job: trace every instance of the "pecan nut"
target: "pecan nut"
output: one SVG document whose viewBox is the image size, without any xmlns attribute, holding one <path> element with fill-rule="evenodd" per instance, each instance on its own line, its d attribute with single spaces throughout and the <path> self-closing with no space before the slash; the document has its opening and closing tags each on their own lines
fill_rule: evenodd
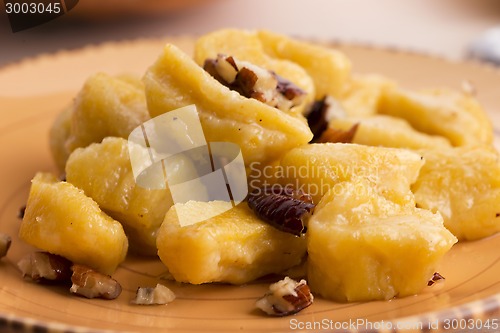
<svg viewBox="0 0 500 333">
<path fill-rule="evenodd" d="M 316 142 L 319 143 L 353 143 L 354 137 L 357 132 L 360 123 L 355 123 L 351 128 L 347 130 L 343 130 L 331 128 L 329 128 L 324 131 Z"/>
<path fill-rule="evenodd" d="M 89 298 L 101 298 L 111 300 L 117 298 L 121 293 L 122 289 L 120 284 L 115 280 L 111 276 L 99 273 L 84 265 L 75 264 L 71 268 L 73 272 L 71 279 L 73 284 L 69 292 Z"/>
<path fill-rule="evenodd" d="M 440 273 L 436 272 L 435 272 L 432 277 L 428 282 L 428 286 L 431 286 L 437 283 L 439 283 L 445 280 L 445 279 Z"/>
<path fill-rule="evenodd" d="M 338 118 L 345 117 L 345 113 L 338 102 L 332 96 L 326 96 L 321 99 L 314 102 L 311 107 L 307 115 L 307 121 L 313 135 L 312 143 L 318 142 L 323 133 L 327 130 L 329 121 L 334 118 Z"/>
<path fill-rule="evenodd" d="M 139 305 L 160 305 L 167 304 L 171 302 L 175 299 L 175 295 L 172 290 L 161 284 L 157 284 L 155 288 L 147 287 L 141 287 L 137 289 L 136 296 L 132 303 Z"/>
<path fill-rule="evenodd" d="M 256 302 L 256 306 L 268 314 L 274 316 L 285 316 L 294 314 L 313 304 L 314 298 L 305 280 L 298 282 L 286 276 L 284 279 L 270 285 L 269 292 Z"/>
<path fill-rule="evenodd" d="M 40 283 L 49 283 L 53 282 L 58 283 L 62 283 L 69 282 L 71 278 L 71 267 L 72 263 L 64 257 L 46 252 L 34 252 L 22 258 L 17 264 L 22 273 L 24 278 L 27 278 Z"/>
<path fill-rule="evenodd" d="M 306 97 L 306 92 L 290 81 L 278 75 L 274 72 L 244 61 L 237 60 L 233 57 L 219 54 L 216 59 L 206 59 L 203 68 L 213 77 L 223 85 L 245 97 L 255 99 L 283 111 L 288 111 L 297 105 L 303 103 Z"/>
<path fill-rule="evenodd" d="M 295 190 L 289 186 L 284 187 L 275 183 L 273 186 L 269 186 L 258 189 L 249 194 L 248 201 L 249 207 L 254 211 L 257 216 L 274 227 L 282 231 L 290 233 L 299 236 L 306 232 L 307 228 L 305 224 L 312 213 L 315 206 L 312 201 L 312 197 L 300 190 Z"/>
</svg>

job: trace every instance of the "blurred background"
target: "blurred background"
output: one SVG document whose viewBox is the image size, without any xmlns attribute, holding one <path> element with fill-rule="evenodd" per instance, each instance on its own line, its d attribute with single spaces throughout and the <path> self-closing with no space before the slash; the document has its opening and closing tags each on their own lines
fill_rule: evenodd
<svg viewBox="0 0 500 333">
<path fill-rule="evenodd" d="M 49 53 L 64 49 L 77 49 L 89 44 L 97 44 L 105 42 L 143 38 L 156 38 L 169 35 L 200 34 L 219 28 L 230 27 L 254 29 L 263 28 L 305 38 L 384 46 L 426 53 L 456 59 L 464 58 L 471 43 L 489 28 L 500 24 L 500 0 L 380 0 L 374 1 L 356 0 L 153 0 L 80 0 L 77 6 L 67 14 L 45 24 L 16 33 L 12 32 L 4 10 L 0 15 L 0 67 L 42 53 Z"/>
</svg>

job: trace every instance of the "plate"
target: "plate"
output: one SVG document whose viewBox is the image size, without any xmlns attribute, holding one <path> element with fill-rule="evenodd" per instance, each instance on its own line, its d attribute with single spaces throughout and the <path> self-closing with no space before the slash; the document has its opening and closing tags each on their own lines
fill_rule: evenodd
<svg viewBox="0 0 500 333">
<path fill-rule="evenodd" d="M 20 221 L 17 217 L 19 209 L 26 201 L 31 179 L 37 171 L 56 171 L 50 156 L 48 145 L 48 130 L 56 114 L 70 103 L 86 77 L 99 70 L 111 73 L 130 72 L 142 73 L 156 58 L 166 40 L 139 40 L 137 41 L 91 46 L 84 49 L 42 56 L 0 69 L 0 109 L 2 120 L 0 124 L 0 231 L 13 236 L 13 244 L 8 256 L 0 260 L 0 329 L 10 327 L 17 331 L 55 332 L 121 331 L 156 332 L 160 331 L 185 332 L 209 331 L 218 332 L 286 332 L 292 330 L 354 330 L 371 332 L 410 329 L 414 331 L 426 331 L 465 324 L 458 319 L 476 319 L 475 325 L 490 325 L 500 317 L 500 253 L 498 249 L 500 235 L 478 241 L 459 243 L 446 256 L 439 271 L 446 279 L 446 283 L 427 288 L 418 295 L 387 301 L 349 303 L 337 303 L 317 298 L 312 306 L 293 316 L 280 318 L 268 318 L 255 309 L 253 302 L 267 290 L 268 283 L 254 283 L 243 286 L 213 285 L 190 286 L 161 280 L 166 270 L 158 260 L 130 256 L 113 276 L 122 284 L 123 292 L 115 301 L 91 300 L 71 296 L 66 288 L 54 286 L 43 286 L 23 281 L 16 266 L 17 260 L 34 249 L 20 242 L 17 236 Z M 496 124 L 500 124 L 500 105 L 498 101 L 498 88 L 500 84 L 500 70 L 475 63 L 458 63 L 423 55 L 364 46 L 335 45 L 352 59 L 355 72 L 376 72 L 395 78 L 408 88 L 444 86 L 460 89 L 464 80 L 472 83 L 477 92 L 477 96 Z M 129 304 L 137 287 L 155 285 L 160 280 L 176 292 L 177 298 L 173 303 L 163 306 L 137 306 Z M 191 53 L 191 38 L 177 37 L 168 39 Z"/>
</svg>

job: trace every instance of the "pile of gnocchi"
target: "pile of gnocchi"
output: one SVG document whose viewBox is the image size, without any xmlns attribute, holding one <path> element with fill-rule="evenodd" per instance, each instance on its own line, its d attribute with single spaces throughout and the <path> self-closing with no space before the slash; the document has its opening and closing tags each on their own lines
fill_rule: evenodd
<svg viewBox="0 0 500 333">
<path fill-rule="evenodd" d="M 267 299 L 290 300 L 277 315 L 293 313 L 312 303 L 312 295 L 299 297 L 304 290 L 336 302 L 383 300 L 417 294 L 426 287 L 439 268 L 440 261 L 457 241 L 477 240 L 500 232 L 500 165 L 498 152 L 492 147 L 493 128 L 486 114 L 472 94 L 443 88 L 409 91 L 391 79 L 378 75 L 353 75 L 349 58 L 337 50 L 265 31 L 228 30 L 215 31 L 196 39 L 193 56 L 168 43 L 141 79 L 130 75 L 93 74 L 85 83 L 72 104 L 57 117 L 50 131 L 50 148 L 63 179 L 43 172 L 34 176 L 19 235 L 28 244 L 104 275 L 112 275 L 130 250 L 146 256 L 158 256 L 175 281 L 193 284 L 213 283 L 244 284 L 270 274 L 303 278 L 298 284 L 287 278 L 272 287 Z M 132 130 L 158 115 L 195 104 L 207 142 L 232 142 L 240 147 L 247 172 L 249 199 L 233 207 L 228 201 L 174 203 L 169 189 L 144 189 L 135 183 L 127 139 Z M 193 160 L 175 159 L 174 179 L 193 169 Z M 194 219 L 208 212 L 211 217 L 199 223 L 181 225 L 176 214 L 181 210 Z M 262 307 L 276 312 L 280 307 L 261 302 Z"/>
</svg>

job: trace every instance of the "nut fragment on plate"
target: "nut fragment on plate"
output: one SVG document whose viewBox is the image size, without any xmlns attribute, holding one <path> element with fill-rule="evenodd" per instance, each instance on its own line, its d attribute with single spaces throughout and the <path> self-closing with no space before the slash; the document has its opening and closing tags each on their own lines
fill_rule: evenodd
<svg viewBox="0 0 500 333">
<path fill-rule="evenodd" d="M 142 305 L 160 305 L 167 304 L 171 302 L 175 299 L 175 295 L 172 290 L 165 286 L 161 284 L 157 284 L 155 288 L 147 287 L 141 287 L 137 289 L 135 300 L 131 300 L 133 304 Z"/>
<path fill-rule="evenodd" d="M 269 292 L 256 302 L 256 306 L 268 314 L 274 316 L 284 316 L 294 314 L 309 306 L 313 303 L 314 298 L 305 280 L 298 282 L 286 276 L 284 279 L 270 285 Z"/>
<path fill-rule="evenodd" d="M 53 282 L 61 282 L 59 283 L 69 282 L 71 278 L 71 262 L 64 257 L 46 252 L 34 252 L 22 258 L 17 264 L 22 273 L 24 278 L 30 279 L 36 282 L 46 283 Z"/>
<path fill-rule="evenodd" d="M 111 300 L 116 298 L 121 294 L 122 289 L 120 284 L 110 276 L 99 273 L 86 266 L 76 264 L 71 267 L 73 273 L 71 279 L 73 284 L 70 290 L 73 293 L 89 298 L 101 298 Z"/>
<path fill-rule="evenodd" d="M 0 233 L 0 258 L 5 257 L 10 247 L 12 241 L 10 236 Z"/>
<path fill-rule="evenodd" d="M 249 194 L 248 203 L 249 207 L 254 211 L 257 216 L 274 227 L 282 231 L 290 233 L 299 236 L 307 231 L 306 223 L 308 218 L 310 217 L 315 206 L 312 201 L 311 196 L 301 190 L 296 190 L 289 186 L 282 187 L 281 185 L 275 184 L 270 186 L 259 188 Z"/>
<path fill-rule="evenodd" d="M 440 273 L 436 272 L 435 272 L 432 277 L 428 282 L 428 286 L 431 286 L 437 283 L 440 283 L 444 281 L 446 279 Z"/>
<path fill-rule="evenodd" d="M 216 59 L 206 59 L 203 68 L 218 81 L 222 84 L 248 98 L 253 98 L 284 111 L 288 111 L 295 106 L 301 104 L 306 97 L 306 92 L 288 80 L 271 71 L 265 69 L 248 62 L 236 60 L 234 57 L 219 54 Z"/>
</svg>

